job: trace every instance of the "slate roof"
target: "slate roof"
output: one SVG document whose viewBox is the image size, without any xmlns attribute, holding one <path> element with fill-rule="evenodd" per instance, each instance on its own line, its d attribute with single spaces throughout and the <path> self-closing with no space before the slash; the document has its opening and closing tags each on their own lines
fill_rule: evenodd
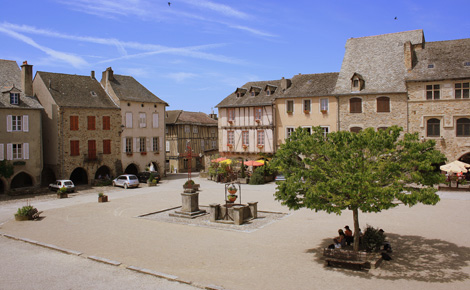
<svg viewBox="0 0 470 290">
<path fill-rule="evenodd" d="M 347 39 L 346 46 L 343 62 L 334 93 L 339 95 L 343 94 L 394 93 L 402 93 L 406 92 L 405 80 L 406 70 L 404 58 L 404 43 L 410 40 L 413 45 L 424 43 L 424 35 L 422 30 L 409 31 L 382 35 Z M 365 82 L 364 89 L 356 93 L 351 92 L 351 79 L 354 73 L 360 74 L 363 78 Z"/>
<path fill-rule="evenodd" d="M 309 97 L 321 96 L 325 96 L 332 95 L 335 88 L 336 82 L 338 77 L 338 73 L 322 73 L 320 74 L 302 74 L 296 75 L 290 80 L 292 81 L 291 86 L 281 95 L 277 97 L 279 98 Z"/>
<path fill-rule="evenodd" d="M 455 79 L 470 78 L 470 66 L 465 66 L 466 61 L 470 63 L 470 39 L 465 39 L 453 40 L 447 41 L 427 42 L 422 50 L 416 50 L 416 61 L 415 65 L 411 71 L 407 73 L 406 80 L 413 81 L 428 81 L 448 79 Z M 434 68 L 428 68 L 428 65 L 434 65 Z"/>
<path fill-rule="evenodd" d="M 105 108 L 114 109 L 118 107 L 107 94 L 99 82 L 89 76 L 75 75 L 56 73 L 38 71 L 36 75 L 35 82 L 38 75 L 48 89 L 50 84 L 49 92 L 58 106 L 63 107 L 90 108 Z"/>
<path fill-rule="evenodd" d="M 21 75 L 21 71 L 19 67 L 15 61 L 8 60 L 4 60 L 0 59 L 0 108 L 10 108 L 33 109 L 41 109 L 43 108 L 40 104 L 37 99 L 32 96 L 25 96 L 22 92 Z M 10 96 L 9 92 L 16 89 L 20 91 L 20 101 L 18 105 L 10 105 Z"/>
<path fill-rule="evenodd" d="M 197 125 L 214 126 L 218 126 L 218 121 L 211 118 L 206 114 L 201 112 L 191 112 L 180 110 L 170 110 L 166 111 L 167 115 L 165 120 L 166 124 L 186 124 Z"/>
<path fill-rule="evenodd" d="M 237 98 L 236 90 L 219 103 L 216 107 L 220 108 L 225 107 L 237 107 L 258 106 L 262 106 L 271 105 L 276 97 L 277 96 L 282 94 L 281 88 L 281 80 L 274 80 L 270 81 L 265 81 L 249 82 L 241 87 L 247 90 L 245 95 Z M 265 89 L 266 85 L 272 85 L 277 87 L 276 91 L 268 96 Z M 252 96 L 249 90 L 252 87 L 258 87 L 262 89 L 258 95 Z"/>
<path fill-rule="evenodd" d="M 164 105 L 168 106 L 168 104 L 159 98 L 137 81 L 131 76 L 119 75 L 113 74 L 113 80 L 110 80 L 109 83 L 116 95 L 119 99 L 125 101 L 148 102 L 166 104 Z"/>
</svg>

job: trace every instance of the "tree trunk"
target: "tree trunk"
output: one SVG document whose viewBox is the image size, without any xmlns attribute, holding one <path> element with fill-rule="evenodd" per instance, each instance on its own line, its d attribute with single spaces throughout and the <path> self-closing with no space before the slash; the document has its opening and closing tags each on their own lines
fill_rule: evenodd
<svg viewBox="0 0 470 290">
<path fill-rule="evenodd" d="M 358 251 L 359 250 L 360 234 L 359 235 L 360 231 L 358 216 L 358 209 L 356 208 L 357 209 L 353 209 L 353 213 L 354 229 L 354 240 L 353 247 L 354 251 Z"/>
</svg>

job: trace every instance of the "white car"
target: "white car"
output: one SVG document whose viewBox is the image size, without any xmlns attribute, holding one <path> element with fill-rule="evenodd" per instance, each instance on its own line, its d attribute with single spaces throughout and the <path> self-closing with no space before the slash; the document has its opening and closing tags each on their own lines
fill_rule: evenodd
<svg viewBox="0 0 470 290">
<path fill-rule="evenodd" d="M 75 188 L 74 183 L 70 180 L 57 180 L 53 183 L 49 184 L 49 189 L 53 191 L 56 191 L 63 187 L 65 187 L 67 188 L 67 192 L 75 192 Z"/>
<path fill-rule="evenodd" d="M 130 187 L 139 187 L 139 181 L 136 175 L 130 174 L 125 174 L 119 176 L 113 180 L 113 186 L 120 186 L 125 188 L 126 189 Z"/>
</svg>

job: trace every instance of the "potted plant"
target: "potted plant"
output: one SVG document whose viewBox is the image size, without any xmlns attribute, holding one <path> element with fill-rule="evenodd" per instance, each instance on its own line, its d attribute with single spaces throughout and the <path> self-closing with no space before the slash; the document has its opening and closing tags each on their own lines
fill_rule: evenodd
<svg viewBox="0 0 470 290">
<path fill-rule="evenodd" d="M 264 146 L 265 145 L 257 145 L 258 149 L 262 149 Z"/>
<path fill-rule="evenodd" d="M 230 204 L 231 203 L 235 202 L 238 196 L 235 194 L 231 194 L 227 195 L 227 200 Z"/>
<path fill-rule="evenodd" d="M 32 220 L 39 217 L 39 213 L 37 209 L 30 205 L 26 205 L 21 208 L 18 208 L 18 210 L 16 214 L 13 216 L 15 216 L 15 220 L 18 221 Z"/>
<path fill-rule="evenodd" d="M 257 122 L 255 123 L 259 123 L 258 124 L 262 121 L 259 119 L 254 120 Z"/>
<path fill-rule="evenodd" d="M 248 145 L 244 144 L 242 146 L 245 151 L 248 147 Z"/>
<path fill-rule="evenodd" d="M 104 193 L 99 193 L 98 196 L 98 202 L 102 203 L 103 202 L 108 202 L 108 196 L 103 194 Z"/>
<path fill-rule="evenodd" d="M 293 111 L 289 111 L 291 110 L 287 111 L 287 114 L 293 114 Z"/>
<path fill-rule="evenodd" d="M 326 114 L 327 112 L 327 110 L 321 110 L 321 111 L 322 114 Z"/>
<path fill-rule="evenodd" d="M 309 114 L 311 112 L 308 110 L 304 110 L 304 114 Z"/>
<path fill-rule="evenodd" d="M 227 189 L 230 194 L 236 194 L 237 190 L 236 186 L 234 184 L 230 184 Z"/>
<path fill-rule="evenodd" d="M 61 187 L 57 192 L 57 197 L 61 199 L 64 198 L 68 198 L 68 194 L 67 189 L 64 185 L 64 187 Z"/>
</svg>

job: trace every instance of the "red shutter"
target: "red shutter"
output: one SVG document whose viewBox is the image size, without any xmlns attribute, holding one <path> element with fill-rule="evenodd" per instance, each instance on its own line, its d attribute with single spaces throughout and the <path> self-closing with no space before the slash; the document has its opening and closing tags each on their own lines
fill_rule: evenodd
<svg viewBox="0 0 470 290">
<path fill-rule="evenodd" d="M 88 159 L 91 160 L 95 160 L 96 158 L 96 141 L 94 140 L 89 140 L 88 143 Z"/>
<path fill-rule="evenodd" d="M 110 130 L 110 116 L 103 116 L 103 130 Z"/>
<path fill-rule="evenodd" d="M 89 116 L 87 117 L 88 121 L 88 130 L 95 130 L 95 116 Z"/>
<path fill-rule="evenodd" d="M 111 154 L 111 140 L 103 140 L 103 154 Z"/>
</svg>

